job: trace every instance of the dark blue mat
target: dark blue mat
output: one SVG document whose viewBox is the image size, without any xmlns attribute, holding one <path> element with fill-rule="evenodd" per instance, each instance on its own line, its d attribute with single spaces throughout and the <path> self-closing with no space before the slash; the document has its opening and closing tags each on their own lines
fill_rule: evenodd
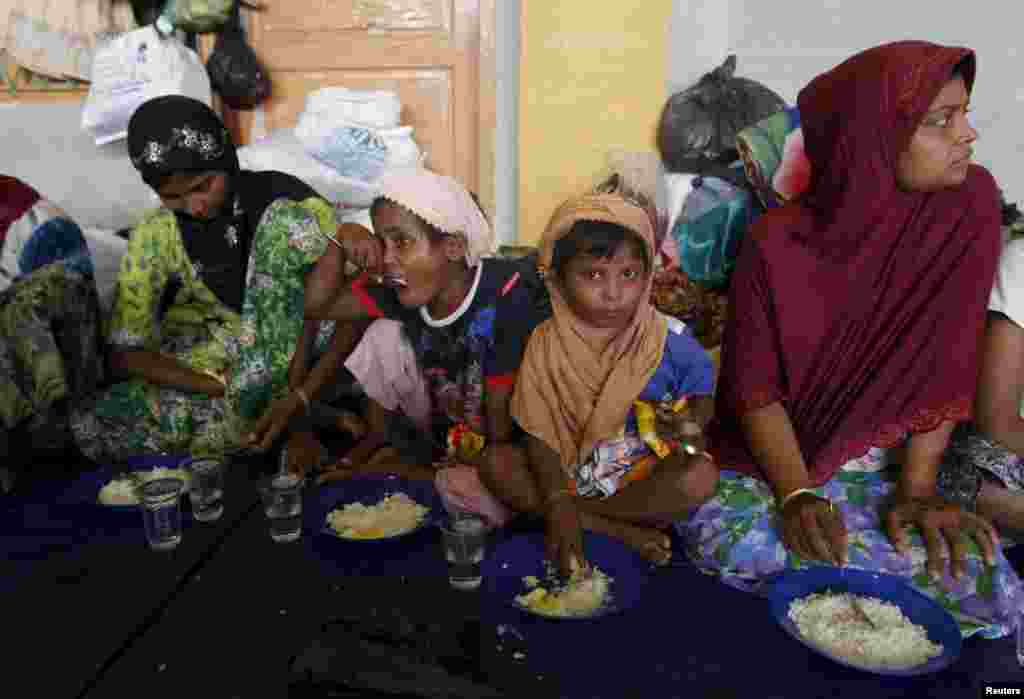
<svg viewBox="0 0 1024 699">
<path fill-rule="evenodd" d="M 802 697 L 893 697 L 916 696 L 960 698 L 974 696 L 983 682 L 1004 681 L 1024 683 L 1024 671 L 1018 666 L 1014 640 L 966 639 L 960 658 L 951 667 L 932 675 L 907 678 L 877 676 L 847 668 L 814 653 L 787 635 L 772 619 L 767 599 L 730 588 L 685 562 L 654 572 L 645 586 L 644 599 L 627 612 L 586 623 L 547 620 L 522 614 L 503 600 L 483 596 L 481 621 L 500 630 L 494 642 L 506 653 L 521 653 L 530 673 L 559 678 L 560 696 L 570 699 L 592 699 L 634 696 L 641 685 L 647 697 L 699 696 L 795 699 Z M 676 551 L 682 550 L 682 542 L 675 540 Z"/>
</svg>

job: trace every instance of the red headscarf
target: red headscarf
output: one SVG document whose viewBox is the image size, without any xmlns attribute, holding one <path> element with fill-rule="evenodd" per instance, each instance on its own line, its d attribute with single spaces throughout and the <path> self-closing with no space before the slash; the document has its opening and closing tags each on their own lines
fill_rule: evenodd
<svg viewBox="0 0 1024 699">
<path fill-rule="evenodd" d="M 41 198 L 37 191 L 20 180 L 10 176 L 0 175 L 0 246 L 1 248 L 8 229 L 12 223 L 20 218 Z"/>
<path fill-rule="evenodd" d="M 898 156 L 907 148 L 920 121 L 958 64 L 969 91 L 975 78 L 974 53 L 969 50 L 907 40 L 866 50 L 818 77 L 802 90 L 798 100 L 807 154 L 813 169 L 811 185 L 801 201 L 767 212 L 753 225 L 738 260 L 730 291 L 730 316 L 723 341 L 722 372 L 717 394 L 716 419 L 710 430 L 712 449 L 722 467 L 759 475 L 741 428 L 738 416 L 780 400 L 786 409 L 815 486 L 829 480 L 846 461 L 861 456 L 872 446 L 892 446 L 907 432 L 931 431 L 942 421 L 967 419 L 977 383 L 980 337 L 1000 246 L 999 192 L 989 172 L 973 164 L 960 188 L 930 193 L 900 191 L 895 177 Z"/>
</svg>

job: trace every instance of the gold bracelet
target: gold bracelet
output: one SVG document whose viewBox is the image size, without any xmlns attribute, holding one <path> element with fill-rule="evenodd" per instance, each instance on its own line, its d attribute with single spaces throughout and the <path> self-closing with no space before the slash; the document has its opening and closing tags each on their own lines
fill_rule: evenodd
<svg viewBox="0 0 1024 699">
<path fill-rule="evenodd" d="M 310 399 L 302 387 L 299 387 L 294 390 L 300 398 L 304 405 L 308 416 L 311 412 L 311 403 Z"/>
<path fill-rule="evenodd" d="M 681 444 L 683 452 L 690 456 L 702 456 L 713 463 L 715 462 L 714 458 L 707 450 L 700 450 L 692 444 L 686 443 L 682 445 Z"/>
<path fill-rule="evenodd" d="M 815 493 L 813 489 L 809 488 L 800 488 L 791 492 L 784 497 L 778 505 L 779 512 L 782 512 L 787 504 L 796 497 L 803 494 L 811 494 L 818 498 L 826 500 L 828 502 L 830 512 L 833 508 L 832 503 L 828 498 L 823 498 Z"/>
</svg>

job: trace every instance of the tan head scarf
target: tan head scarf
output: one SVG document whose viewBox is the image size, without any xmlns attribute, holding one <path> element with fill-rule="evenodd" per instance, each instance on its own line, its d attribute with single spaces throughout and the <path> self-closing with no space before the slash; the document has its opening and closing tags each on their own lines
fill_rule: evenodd
<svg viewBox="0 0 1024 699">
<path fill-rule="evenodd" d="M 598 441 L 613 437 L 622 431 L 632 403 L 648 383 L 661 361 L 668 328 L 664 317 L 649 303 L 652 273 L 633 320 L 602 352 L 596 352 L 586 340 L 597 332 L 578 319 L 571 311 L 560 287 L 560 280 L 552 269 L 554 246 L 579 221 L 594 221 L 618 224 L 637 234 L 644 243 L 648 265 L 653 264 L 655 236 L 653 223 L 648 211 L 613 193 L 593 193 L 569 200 L 556 210 L 541 239 L 540 264 L 547 270 L 546 283 L 552 299 L 553 316 L 535 329 L 530 338 L 512 399 L 512 415 L 525 430 L 560 454 L 563 466 L 570 475 L 576 465 L 588 459 Z"/>
</svg>

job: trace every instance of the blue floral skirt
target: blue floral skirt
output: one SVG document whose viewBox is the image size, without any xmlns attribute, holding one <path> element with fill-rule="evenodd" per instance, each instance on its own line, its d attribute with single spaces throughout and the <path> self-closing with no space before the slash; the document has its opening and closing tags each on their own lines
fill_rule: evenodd
<svg viewBox="0 0 1024 699">
<path fill-rule="evenodd" d="M 919 531 L 911 532 L 911 551 L 905 555 L 895 551 L 884 531 L 880 511 L 897 486 L 899 470 L 885 467 L 885 450 L 873 449 L 864 456 L 847 463 L 833 479 L 814 492 L 830 499 L 843 514 L 848 532 L 850 567 L 902 576 L 915 589 L 936 600 L 956 618 L 965 637 L 977 633 L 988 638 L 999 638 L 1013 631 L 1015 614 L 1024 604 L 1021 580 L 999 549 L 994 566 L 987 566 L 975 541 L 967 538 L 967 572 L 958 582 L 947 571 L 942 579 L 934 582 L 926 571 L 926 553 Z M 775 500 L 767 481 L 724 469 L 715 495 L 689 519 L 675 524 L 686 543 L 689 557 L 702 571 L 719 577 L 727 584 L 745 591 L 760 592 L 773 576 L 786 569 L 807 567 L 808 563 L 786 549 L 778 534 Z"/>
</svg>

